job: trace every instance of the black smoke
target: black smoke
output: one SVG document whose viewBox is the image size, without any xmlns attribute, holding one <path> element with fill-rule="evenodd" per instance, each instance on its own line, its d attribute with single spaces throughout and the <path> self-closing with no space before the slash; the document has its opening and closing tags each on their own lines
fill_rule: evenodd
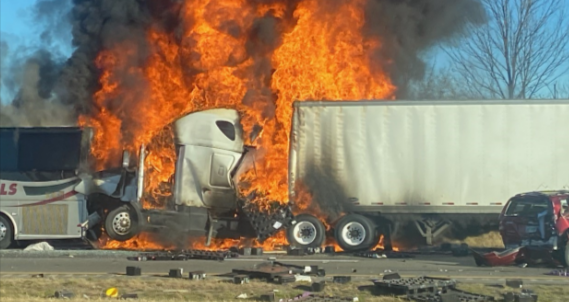
<svg viewBox="0 0 569 302">
<path fill-rule="evenodd" d="M 2 80 L 5 87 L 17 91 L 13 104 L 2 108 L 4 118 L 7 112 L 18 111 L 17 116 L 25 116 L 23 124 L 40 124 L 50 119 L 53 112 L 49 110 L 42 114 L 34 111 L 39 103 L 64 111 L 70 121 L 79 114 L 85 114 L 104 106 L 111 110 L 129 110 L 121 105 L 125 98 L 137 99 L 137 96 L 121 95 L 96 105 L 93 100 L 93 93 L 100 87 L 99 80 L 101 70 L 96 61 L 97 55 L 102 51 L 123 46 L 131 50 L 125 62 L 117 65 L 113 80 L 121 83 L 125 91 L 142 94 L 148 93 L 140 87 L 148 86 L 143 77 L 129 72 L 130 68 L 143 66 L 150 55 L 156 51 L 148 45 L 146 34 L 149 28 L 171 34 L 171 43 L 182 45 L 189 42 L 182 36 L 184 29 L 192 25 L 193 20 L 186 20 L 183 16 L 183 0 L 38 0 L 31 15 L 39 31 L 36 45 L 27 46 L 24 52 L 20 50 L 11 52 L 25 54 L 20 58 L 8 58 L 14 63 L 12 68 L 3 68 Z M 479 0 L 368 0 L 365 4 L 365 25 L 363 30 L 366 37 L 378 37 L 382 44 L 381 49 L 373 54 L 373 62 L 388 72 L 398 88 L 398 97 L 405 97 L 405 88 L 410 80 L 423 78 L 425 70 L 425 54 L 434 47 L 462 34 L 468 24 L 481 24 L 486 20 Z M 271 75 L 274 69 L 267 55 L 273 52 L 281 43 L 282 35 L 293 28 L 296 21 L 293 13 L 301 0 L 247 0 L 251 8 L 274 2 L 287 3 L 286 13 L 279 15 L 270 11 L 253 22 L 251 28 L 242 29 L 235 25 L 235 20 L 226 20 L 220 24 L 218 29 L 234 35 L 246 34 L 249 38 L 246 48 L 246 57 L 238 56 L 228 58 L 227 65 L 238 64 L 249 57 L 253 59 L 252 73 L 259 77 L 248 83 L 250 89 L 243 101 L 247 105 L 264 108 L 264 117 L 269 118 L 273 116 L 276 97 L 270 87 Z M 196 75 L 203 71 L 192 66 L 191 62 L 195 52 L 180 53 L 180 60 L 187 85 L 191 85 Z M 70 58 L 64 60 L 58 43 L 71 37 L 74 50 Z M 336 7 L 351 0 L 326 0 L 326 13 L 344 13 Z M 2 42 L 3 56 L 12 46 Z M 25 93 L 33 88 L 37 89 L 37 93 Z M 35 78 L 28 76 L 37 71 Z"/>
</svg>

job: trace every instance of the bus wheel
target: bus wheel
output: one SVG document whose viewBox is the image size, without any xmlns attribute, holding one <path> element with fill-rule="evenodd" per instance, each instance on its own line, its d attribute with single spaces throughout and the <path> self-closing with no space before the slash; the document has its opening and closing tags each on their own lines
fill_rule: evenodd
<svg viewBox="0 0 569 302">
<path fill-rule="evenodd" d="M 1 215 L 0 216 L 0 249 L 6 249 L 10 247 L 12 245 L 14 236 L 13 228 L 11 223 L 5 216 Z"/>
<path fill-rule="evenodd" d="M 320 247 L 323 245 L 325 238 L 325 228 L 322 222 L 314 216 L 307 214 L 301 214 L 294 217 L 294 224 L 287 229 L 287 239 L 290 245 L 296 247 Z"/>
<path fill-rule="evenodd" d="M 106 217 L 105 222 L 105 230 L 111 239 L 119 241 L 125 241 L 132 238 L 137 234 L 138 230 L 138 221 L 136 212 L 128 205 L 123 205 L 109 212 Z"/>
<path fill-rule="evenodd" d="M 378 242 L 380 237 L 378 236 L 375 224 L 369 219 L 364 216 L 357 214 L 348 214 L 340 219 L 336 225 L 335 230 L 335 238 L 337 242 L 344 251 L 349 252 L 365 250 L 368 250 L 374 247 Z"/>
</svg>

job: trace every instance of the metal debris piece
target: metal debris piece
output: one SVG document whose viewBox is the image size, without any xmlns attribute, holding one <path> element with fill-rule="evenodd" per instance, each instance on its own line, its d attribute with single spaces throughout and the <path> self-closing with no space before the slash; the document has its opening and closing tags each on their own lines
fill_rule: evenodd
<svg viewBox="0 0 569 302">
<path fill-rule="evenodd" d="M 249 276 L 245 275 L 235 275 L 233 279 L 233 283 L 236 284 L 244 284 L 249 283 Z"/>
<path fill-rule="evenodd" d="M 409 299 L 410 301 L 425 302 L 488 302 L 495 301 L 494 297 L 476 294 L 458 290 L 456 289 L 450 289 L 450 290 L 433 295 L 425 294 L 420 294 L 416 296 Z"/>
<path fill-rule="evenodd" d="M 134 293 L 130 293 L 132 294 L 124 294 L 120 296 L 120 299 L 138 299 L 138 294 Z"/>
<path fill-rule="evenodd" d="M 273 292 L 268 292 L 270 293 L 262 294 L 260 297 L 260 301 L 269 302 L 275 302 L 275 293 Z"/>
<path fill-rule="evenodd" d="M 334 276 L 333 278 L 333 282 L 336 283 L 345 284 L 350 282 L 351 280 L 351 276 Z"/>
<path fill-rule="evenodd" d="M 296 279 L 294 275 L 284 274 L 282 275 L 278 275 L 272 280 L 275 282 L 279 284 L 283 284 L 296 282 Z"/>
<path fill-rule="evenodd" d="M 320 292 L 324 290 L 325 286 L 325 281 L 323 280 L 320 281 L 312 283 L 311 288 L 312 291 L 315 292 Z"/>
<path fill-rule="evenodd" d="M 569 269 L 563 269 L 559 270 L 553 270 L 545 274 L 547 275 L 558 276 L 569 277 Z"/>
<path fill-rule="evenodd" d="M 69 291 L 64 290 L 60 290 L 55 292 L 54 297 L 60 299 L 69 299 L 74 297 L 74 293 Z"/>
<path fill-rule="evenodd" d="M 523 286 L 523 280 L 519 279 L 506 279 L 506 286 L 513 288 L 522 288 Z"/>
<path fill-rule="evenodd" d="M 202 270 L 198 270 L 200 271 L 194 271 L 189 273 L 189 279 L 192 280 L 202 280 L 206 278 L 206 273 Z"/>
<path fill-rule="evenodd" d="M 128 266 L 126 268 L 126 275 L 129 276 L 140 276 L 141 274 L 141 269 L 140 267 Z"/>
<path fill-rule="evenodd" d="M 380 292 L 382 294 L 404 295 L 408 298 L 423 296 L 435 296 L 438 292 L 447 290 L 456 287 L 456 281 L 444 278 L 436 278 L 421 276 L 422 277 L 384 280 L 374 280 L 373 282 Z"/>
<path fill-rule="evenodd" d="M 384 275 L 382 279 L 385 280 L 392 280 L 401 279 L 401 276 L 397 273 L 391 273 Z"/>
<path fill-rule="evenodd" d="M 234 269 L 231 271 L 236 274 L 246 274 L 255 279 L 263 279 L 274 280 L 277 275 L 289 274 L 290 275 L 298 274 L 303 275 L 308 275 L 325 276 L 325 270 L 321 269 L 317 266 L 302 266 L 282 263 L 282 262 L 273 261 L 269 262 L 265 262 L 257 264 L 250 268 Z"/>
<path fill-rule="evenodd" d="M 182 278 L 183 270 L 183 268 L 180 268 L 176 269 L 170 269 L 169 273 L 169 277 L 174 278 Z"/>
<path fill-rule="evenodd" d="M 533 292 L 534 291 L 528 290 L 523 290 L 519 293 L 515 292 L 508 292 L 503 294 L 503 296 L 504 302 L 537 302 L 538 300 L 538 295 Z"/>
</svg>

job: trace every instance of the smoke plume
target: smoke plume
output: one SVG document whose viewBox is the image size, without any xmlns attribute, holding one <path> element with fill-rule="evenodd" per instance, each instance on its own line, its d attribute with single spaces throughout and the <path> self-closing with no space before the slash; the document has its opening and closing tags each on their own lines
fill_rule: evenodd
<svg viewBox="0 0 569 302">
<path fill-rule="evenodd" d="M 3 97 L 9 97 L 0 104 L 0 126 L 61 126 L 74 125 L 76 121 L 76 113 L 60 102 L 56 92 L 58 79 L 66 59 L 64 52 L 65 44 L 69 44 L 69 12 L 71 5 L 71 1 L 53 0 L 39 0 L 27 16 L 35 32 L 34 37 L 22 37 L 21 41 L 7 40 L 1 40 L 2 62 L 1 80 L 3 91 Z"/>
</svg>

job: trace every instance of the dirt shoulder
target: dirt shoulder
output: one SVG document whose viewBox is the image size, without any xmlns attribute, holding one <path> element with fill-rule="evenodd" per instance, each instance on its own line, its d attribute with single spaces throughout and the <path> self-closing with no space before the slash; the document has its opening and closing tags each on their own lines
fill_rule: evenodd
<svg viewBox="0 0 569 302">
<path fill-rule="evenodd" d="M 31 301 L 43 301 L 54 296 L 55 291 L 62 290 L 73 292 L 76 296 L 66 301 L 81 301 L 102 299 L 103 292 L 110 287 L 118 288 L 118 295 L 127 294 L 138 294 L 138 301 L 245 301 L 236 297 L 240 294 L 248 294 L 248 301 L 257 301 L 262 294 L 276 290 L 276 298 L 292 298 L 310 289 L 310 283 L 297 282 L 291 284 L 279 285 L 253 280 L 249 284 L 237 285 L 231 283 L 228 279 L 210 278 L 203 280 L 174 279 L 162 277 L 136 278 L 111 275 L 107 278 L 0 278 L 0 295 L 2 302 Z M 357 287 L 373 285 L 371 282 L 362 282 L 358 281 L 347 284 L 335 284 L 328 282 L 324 291 L 319 294 L 341 297 L 358 297 L 359 301 L 370 302 L 392 302 L 405 300 L 395 297 L 375 296 L 368 290 L 363 290 Z M 536 285 L 531 287 L 539 296 L 539 301 L 561 302 L 566 301 L 569 296 L 569 286 L 558 286 Z M 500 293 L 512 290 L 494 286 L 475 284 L 460 284 L 458 288 L 475 293 L 489 295 L 498 297 Z"/>
</svg>

